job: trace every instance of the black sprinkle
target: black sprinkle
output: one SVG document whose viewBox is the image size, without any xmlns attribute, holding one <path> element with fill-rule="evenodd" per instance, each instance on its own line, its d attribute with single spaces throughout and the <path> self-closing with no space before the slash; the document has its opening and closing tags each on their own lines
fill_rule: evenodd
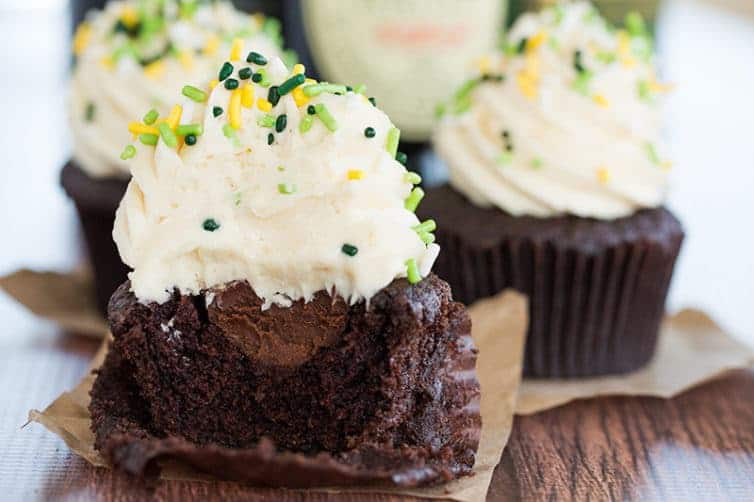
<svg viewBox="0 0 754 502">
<path fill-rule="evenodd" d="M 377 106 L 376 99 L 373 97 L 369 97 L 368 99 L 372 105 L 376 107 Z"/>
<path fill-rule="evenodd" d="M 191 146 L 195 145 L 197 141 L 196 135 L 190 134 L 184 137 L 185 144 Z"/>
<path fill-rule="evenodd" d="M 364 131 L 364 135 L 368 138 L 374 138 L 376 134 L 376 133 L 375 129 L 371 127 L 367 127 Z"/>
<path fill-rule="evenodd" d="M 520 54 L 524 52 L 526 48 L 526 46 L 528 42 L 528 37 L 525 37 L 520 40 L 517 48 L 517 52 Z"/>
<path fill-rule="evenodd" d="M 316 108 L 312 105 L 308 105 L 307 109 L 307 113 L 310 115 L 315 115 L 316 113 Z"/>
<path fill-rule="evenodd" d="M 400 151 L 396 153 L 396 157 L 395 157 L 398 162 L 405 166 L 406 165 L 408 160 L 407 155 L 406 153 Z"/>
<path fill-rule="evenodd" d="M 239 84 L 238 80 L 232 78 L 228 78 L 224 83 L 225 88 L 229 90 L 233 90 L 238 88 Z"/>
<path fill-rule="evenodd" d="M 351 257 L 355 256 L 358 252 L 358 248 L 355 246 L 347 243 L 342 245 L 341 250 L 343 253 Z"/>
<path fill-rule="evenodd" d="M 251 77 L 252 81 L 256 83 L 258 83 L 262 81 L 263 77 L 261 73 L 254 73 Z"/>
<path fill-rule="evenodd" d="M 268 92 L 268 96 L 267 100 L 275 107 L 278 103 L 280 99 L 280 95 L 278 91 L 278 86 L 271 86 Z"/>
<path fill-rule="evenodd" d="M 207 219 L 203 221 L 203 229 L 206 231 L 213 232 L 220 228 L 220 224 L 215 221 L 214 219 L 210 218 Z"/>
<path fill-rule="evenodd" d="M 220 81 L 222 81 L 229 77 L 232 73 L 234 69 L 233 65 L 229 62 L 225 62 L 222 66 L 218 77 Z"/>
<path fill-rule="evenodd" d="M 275 130 L 279 133 L 284 131 L 287 125 L 287 116 L 286 114 L 282 114 L 277 117 L 275 125 Z"/>
<path fill-rule="evenodd" d="M 252 71 L 249 67 L 239 70 L 238 74 L 240 79 L 244 80 L 249 79 L 252 75 Z"/>
<path fill-rule="evenodd" d="M 212 110 L 214 118 L 215 117 L 217 117 L 223 114 L 223 108 L 218 106 L 214 106 Z"/>
<path fill-rule="evenodd" d="M 274 135 L 273 133 L 269 133 L 267 139 L 267 143 L 268 145 L 272 145 L 274 141 Z"/>
</svg>

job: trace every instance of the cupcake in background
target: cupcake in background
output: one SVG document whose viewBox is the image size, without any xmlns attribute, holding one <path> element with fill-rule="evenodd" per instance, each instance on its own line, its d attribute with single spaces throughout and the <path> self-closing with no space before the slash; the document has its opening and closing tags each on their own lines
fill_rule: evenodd
<svg viewBox="0 0 754 502">
<path fill-rule="evenodd" d="M 481 59 L 481 75 L 468 82 L 455 96 L 433 138 L 434 147 L 449 169 L 450 185 L 428 190 L 422 210 L 438 219 L 437 241 L 444 250 L 435 267 L 438 274 L 449 282 L 457 298 L 467 304 L 511 286 L 529 295 L 531 319 L 525 361 L 525 375 L 539 377 L 571 377 L 626 372 L 639 368 L 652 358 L 674 264 L 684 238 L 680 222 L 663 206 L 670 164 L 661 153 L 659 103 L 668 87 L 658 82 L 653 64 L 652 40 L 640 16 L 628 15 L 625 29 L 615 30 L 602 19 L 590 3 L 561 4 L 520 18 L 514 25 L 501 52 Z"/>
<path fill-rule="evenodd" d="M 224 62 L 233 47 L 238 59 L 246 59 L 250 50 L 272 56 L 285 54 L 281 47 L 280 27 L 277 20 L 238 11 L 228 2 L 131 0 L 123 2 L 111 2 L 101 11 L 91 11 L 77 30 L 73 44 L 75 63 L 71 83 L 68 109 L 73 139 L 73 156 L 61 173 L 62 186 L 76 204 L 94 271 L 98 307 L 104 314 L 109 296 L 125 278 L 128 269 L 121 262 L 111 236 L 116 208 L 126 189 L 129 173 L 126 161 L 121 157 L 122 145 L 145 131 L 144 125 L 125 126 L 137 111 L 150 110 L 149 114 L 166 118 L 170 111 L 169 105 L 185 84 L 206 86 L 206 77 Z"/>
</svg>

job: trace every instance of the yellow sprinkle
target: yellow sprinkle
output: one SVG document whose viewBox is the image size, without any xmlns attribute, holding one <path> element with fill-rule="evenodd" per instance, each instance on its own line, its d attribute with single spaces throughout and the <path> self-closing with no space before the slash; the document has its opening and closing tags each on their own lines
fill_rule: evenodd
<svg viewBox="0 0 754 502">
<path fill-rule="evenodd" d="M 242 93 L 242 89 L 237 88 L 232 91 L 230 99 L 229 108 L 229 121 L 231 126 L 235 129 L 240 129 L 242 124 L 241 121 L 241 109 Z"/>
<path fill-rule="evenodd" d="M 600 167 L 597 171 L 597 177 L 599 181 L 599 182 L 604 184 L 608 182 L 610 179 L 610 170 L 603 166 L 604 167 Z"/>
<path fill-rule="evenodd" d="M 593 98 L 594 102 L 601 107 L 606 108 L 610 107 L 609 106 L 609 102 L 605 96 L 601 94 L 597 94 L 593 96 Z"/>
<path fill-rule="evenodd" d="M 618 39 L 618 52 L 619 58 L 624 67 L 631 68 L 635 66 L 636 62 L 635 58 L 631 55 L 630 38 L 629 34 L 624 30 L 620 30 L 617 35 Z"/>
<path fill-rule="evenodd" d="M 538 54 L 534 53 L 527 53 L 525 57 L 525 70 L 533 80 L 539 81 L 540 72 L 541 60 Z"/>
<path fill-rule="evenodd" d="M 212 90 L 218 85 L 219 81 L 218 79 L 212 79 L 209 83 L 209 87 L 210 91 Z"/>
<path fill-rule="evenodd" d="M 265 112 L 269 112 L 272 108 L 272 104 L 267 100 L 263 98 L 258 98 L 257 101 L 257 107 L 261 110 Z"/>
<path fill-rule="evenodd" d="M 135 135 L 144 134 L 152 134 L 159 135 L 159 131 L 157 127 L 151 126 L 146 125 L 140 122 L 132 122 L 128 124 L 128 131 Z"/>
<path fill-rule="evenodd" d="M 127 6 L 122 9 L 120 16 L 120 19 L 126 27 L 130 29 L 136 26 L 139 22 L 139 16 L 136 10 L 133 7 Z"/>
<path fill-rule="evenodd" d="M 674 164 L 673 163 L 672 161 L 664 161 L 662 162 L 661 162 L 660 166 L 663 170 L 668 171 L 672 169 Z"/>
<path fill-rule="evenodd" d="M 537 79 L 532 77 L 530 74 L 523 70 L 518 72 L 516 76 L 517 83 L 521 92 L 526 97 L 530 99 L 536 98 L 538 90 L 537 87 Z"/>
<path fill-rule="evenodd" d="M 303 86 L 297 86 L 291 93 L 297 106 L 301 107 L 305 105 L 309 102 L 310 98 L 304 94 L 303 90 Z"/>
<path fill-rule="evenodd" d="M 249 82 L 242 88 L 241 101 L 241 105 L 246 108 L 251 108 L 254 104 L 254 88 Z"/>
<path fill-rule="evenodd" d="M 255 13 L 250 16 L 259 26 L 263 25 L 265 21 L 265 15 L 262 13 Z"/>
<path fill-rule="evenodd" d="M 548 36 L 547 31 L 541 30 L 535 35 L 527 40 L 526 47 L 526 51 L 530 52 L 535 50 L 547 40 Z"/>
<path fill-rule="evenodd" d="M 478 71 L 482 74 L 486 74 L 490 72 L 492 64 L 489 56 L 483 56 L 477 60 L 477 65 Z"/>
<path fill-rule="evenodd" d="M 161 61 L 155 61 L 144 67 L 143 71 L 145 75 L 149 78 L 159 78 L 164 72 L 164 63 Z"/>
<path fill-rule="evenodd" d="M 191 70 L 194 64 L 193 55 L 192 51 L 188 50 L 181 50 L 178 58 L 182 66 L 187 70 Z"/>
<path fill-rule="evenodd" d="M 205 55 L 212 55 L 216 53 L 219 47 L 220 43 L 220 38 L 216 35 L 211 33 L 207 38 L 203 51 Z"/>
<path fill-rule="evenodd" d="M 363 179 L 365 173 L 361 170 L 350 170 L 347 172 L 347 176 L 348 180 L 359 180 Z"/>
<path fill-rule="evenodd" d="M 174 105 L 165 121 L 170 128 L 174 130 L 178 125 L 180 121 L 182 114 L 182 105 Z"/>
<path fill-rule="evenodd" d="M 229 57 L 230 61 L 239 61 L 241 58 L 244 46 L 244 41 L 240 38 L 234 38 L 231 49 Z"/>
<path fill-rule="evenodd" d="M 73 53 L 76 55 L 80 55 L 85 50 L 89 43 L 91 39 L 92 30 L 90 25 L 86 22 L 82 22 L 77 29 L 73 41 Z"/>
<path fill-rule="evenodd" d="M 296 64 L 293 66 L 292 75 L 301 74 L 305 74 L 305 67 L 304 65 L 299 63 L 300 64 Z"/>
<path fill-rule="evenodd" d="M 112 57 L 110 56 L 104 56 L 100 61 L 101 66 L 108 69 L 113 69 L 115 65 L 115 64 Z"/>
<path fill-rule="evenodd" d="M 314 84 L 318 83 L 316 79 L 308 78 L 305 79 L 305 84 Z"/>
</svg>

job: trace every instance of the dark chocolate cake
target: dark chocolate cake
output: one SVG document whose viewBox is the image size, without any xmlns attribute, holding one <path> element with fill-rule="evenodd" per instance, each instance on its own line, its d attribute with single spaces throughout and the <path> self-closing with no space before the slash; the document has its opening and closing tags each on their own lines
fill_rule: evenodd
<svg viewBox="0 0 754 502">
<path fill-rule="evenodd" d="M 417 212 L 420 216 L 433 215 L 438 224 L 437 241 L 443 249 L 434 267 L 435 272 L 450 284 L 456 298 L 467 304 L 509 288 L 514 288 L 530 296 L 530 319 L 524 367 L 525 375 L 536 377 L 575 377 L 632 371 L 646 364 L 653 356 L 672 272 L 684 235 L 679 221 L 665 208 L 643 209 L 628 217 L 608 221 L 570 216 L 550 218 L 515 217 L 497 209 L 477 207 L 448 186 L 428 190 L 422 206 Z"/>
<path fill-rule="evenodd" d="M 122 261 L 112 237 L 112 233 L 116 210 L 127 188 L 128 180 L 117 178 L 93 178 L 80 169 L 74 161 L 70 161 L 61 171 L 61 183 L 66 192 L 74 201 L 83 231 L 94 274 L 97 307 L 103 315 L 107 312 L 108 300 L 116 288 L 126 280 L 129 269 Z"/>
<path fill-rule="evenodd" d="M 342 299 L 319 292 L 311 302 L 296 301 L 291 307 L 262 309 L 262 302 L 245 281 L 206 291 L 202 296 L 175 295 L 163 304 L 139 304 L 126 282 L 114 293 L 108 309 L 114 339 L 92 390 L 91 412 L 97 447 L 117 468 L 143 475 L 156 458 L 175 457 L 218 476 L 274 486 L 342 485 L 356 483 L 383 483 L 406 486 L 431 484 L 471 473 L 480 436 L 479 385 L 475 375 L 476 351 L 470 337 L 470 321 L 462 304 L 452 301 L 449 286 L 433 274 L 415 285 L 398 278 L 365 303 L 348 306 Z"/>
</svg>

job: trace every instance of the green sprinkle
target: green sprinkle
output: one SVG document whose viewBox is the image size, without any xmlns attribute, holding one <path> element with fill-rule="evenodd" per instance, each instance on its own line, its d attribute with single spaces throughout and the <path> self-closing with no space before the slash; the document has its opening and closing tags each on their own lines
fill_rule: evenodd
<svg viewBox="0 0 754 502">
<path fill-rule="evenodd" d="M 400 131 L 397 127 L 393 127 L 388 131 L 386 145 L 386 149 L 392 158 L 395 158 L 400 138 Z"/>
<path fill-rule="evenodd" d="M 647 27 L 645 22 L 640 12 L 632 11 L 627 13 L 625 17 L 624 23 L 630 35 L 636 37 L 645 35 L 647 32 Z"/>
<path fill-rule="evenodd" d="M 294 184 L 286 183 L 281 183 L 279 184 L 278 185 L 278 192 L 281 194 L 286 194 L 286 195 L 295 193 L 297 189 L 295 185 Z"/>
<path fill-rule="evenodd" d="M 182 94 L 196 102 L 205 102 L 207 99 L 207 93 L 191 85 L 187 85 L 182 88 Z"/>
<path fill-rule="evenodd" d="M 592 72 L 587 70 L 583 72 L 578 74 L 574 80 L 572 86 L 574 90 L 587 97 L 590 93 L 590 83 L 593 76 Z"/>
<path fill-rule="evenodd" d="M 151 109 L 145 114 L 143 118 L 143 122 L 147 125 L 151 125 L 155 123 L 155 122 L 159 116 L 159 112 L 155 109 Z"/>
<path fill-rule="evenodd" d="M 346 86 L 337 84 L 332 84 L 325 82 L 320 83 L 307 85 L 303 87 L 303 93 L 308 97 L 314 97 L 326 92 L 329 93 L 343 93 L 347 92 Z"/>
<path fill-rule="evenodd" d="M 420 175 L 414 172 L 409 172 L 404 173 L 404 181 L 415 185 L 421 183 L 422 179 Z"/>
<path fill-rule="evenodd" d="M 374 128 L 372 127 L 366 127 L 364 131 L 364 133 L 365 137 L 370 138 L 374 138 L 376 134 L 376 132 Z"/>
<path fill-rule="evenodd" d="M 262 127 L 269 128 L 275 126 L 276 120 L 274 116 L 270 114 L 266 114 L 257 118 L 257 124 Z"/>
<path fill-rule="evenodd" d="M 513 158 L 512 154 L 508 152 L 504 152 L 499 155 L 497 159 L 497 163 L 502 166 L 506 166 L 508 165 L 512 162 L 512 158 Z"/>
<path fill-rule="evenodd" d="M 309 131 L 313 125 L 313 121 L 314 121 L 312 116 L 307 115 L 302 118 L 299 125 L 299 130 L 301 133 L 305 133 Z"/>
<path fill-rule="evenodd" d="M 263 87 L 270 87 L 270 82 L 267 71 L 264 69 L 258 69 L 255 75 L 259 75 L 258 81 L 253 75 L 252 80 L 256 83 Z"/>
<path fill-rule="evenodd" d="M 252 72 L 251 68 L 246 68 L 241 69 L 238 73 L 239 79 L 244 80 L 251 78 L 253 72 Z"/>
<path fill-rule="evenodd" d="M 282 52 L 280 57 L 285 65 L 285 66 L 290 68 L 295 65 L 298 61 L 298 55 L 295 50 L 291 49 L 287 49 Z"/>
<path fill-rule="evenodd" d="M 308 105 L 307 108 L 307 114 L 310 115 L 314 115 L 316 114 L 316 110 L 314 106 L 315 105 Z"/>
<path fill-rule="evenodd" d="M 398 151 L 395 158 L 399 163 L 405 166 L 407 165 L 408 159 L 407 154 L 403 152 Z"/>
<path fill-rule="evenodd" d="M 224 125 L 222 129 L 224 136 L 230 140 L 234 147 L 239 147 L 240 143 L 235 129 L 228 123 Z"/>
<path fill-rule="evenodd" d="M 338 125 L 336 119 L 332 116 L 327 108 L 324 104 L 319 103 L 315 105 L 316 114 L 329 131 L 334 132 L 338 129 Z"/>
<path fill-rule="evenodd" d="M 553 50 L 556 51 L 560 49 L 560 42 L 558 38 L 553 36 L 550 36 L 547 41 L 548 46 Z"/>
<path fill-rule="evenodd" d="M 264 76 L 260 73 L 255 73 L 251 76 L 251 80 L 255 83 L 259 83 L 262 81 L 263 77 Z"/>
<path fill-rule="evenodd" d="M 240 192 L 235 192 L 233 198 L 234 199 L 233 201 L 235 206 L 237 207 L 241 205 L 242 197 L 242 193 Z"/>
<path fill-rule="evenodd" d="M 655 165 L 661 165 L 661 160 L 656 149 L 655 145 L 651 143 L 646 143 L 646 150 L 649 158 L 651 162 Z"/>
<path fill-rule="evenodd" d="M 229 62 L 225 62 L 222 66 L 218 76 L 219 80 L 219 81 L 223 81 L 229 77 L 233 72 L 234 69 L 233 65 Z"/>
<path fill-rule="evenodd" d="M 369 97 L 368 100 L 375 108 L 377 105 L 376 98 L 374 97 Z"/>
<path fill-rule="evenodd" d="M 261 66 L 267 65 L 267 58 L 260 54 L 252 51 L 248 54 L 247 58 L 247 62 Z"/>
<path fill-rule="evenodd" d="M 151 146 L 155 146 L 157 144 L 159 137 L 155 134 L 145 133 L 139 135 L 139 139 L 141 143 L 147 145 Z"/>
<path fill-rule="evenodd" d="M 542 167 L 543 166 L 543 162 L 541 158 L 536 157 L 532 159 L 531 163 L 531 167 L 535 169 L 538 169 Z"/>
<path fill-rule="evenodd" d="M 96 113 L 96 105 L 92 102 L 87 102 L 85 110 L 85 119 L 87 122 L 91 122 L 94 120 Z"/>
<path fill-rule="evenodd" d="M 287 116 L 286 114 L 282 114 L 277 117 L 275 124 L 275 128 L 276 132 L 280 133 L 284 131 L 287 125 Z"/>
<path fill-rule="evenodd" d="M 204 220 L 202 226 L 205 231 L 213 232 L 219 229 L 220 228 L 220 224 L 216 222 L 213 218 L 209 218 Z"/>
<path fill-rule="evenodd" d="M 417 232 L 431 232 L 435 231 L 437 227 L 436 223 L 433 219 L 429 219 L 421 223 L 412 227 L 413 230 Z"/>
<path fill-rule="evenodd" d="M 409 211 L 414 212 L 425 195 L 423 190 L 419 187 L 415 187 L 411 192 L 404 202 L 404 207 Z"/>
<path fill-rule="evenodd" d="M 573 56 L 573 66 L 575 70 L 579 75 L 587 71 L 583 64 L 582 58 L 582 54 L 581 50 L 575 50 Z"/>
<path fill-rule="evenodd" d="M 177 147 L 178 143 L 176 135 L 167 123 L 162 123 L 157 126 L 161 137 L 166 145 L 172 148 Z"/>
<path fill-rule="evenodd" d="M 412 258 L 405 262 L 407 269 L 407 279 L 410 284 L 415 284 L 421 281 L 421 275 L 419 271 L 416 259 Z"/>
<path fill-rule="evenodd" d="M 277 167 L 277 169 L 279 172 L 283 172 L 285 171 L 285 167 L 282 165 L 281 165 Z"/>
<path fill-rule="evenodd" d="M 190 134 L 189 134 L 184 137 L 184 141 L 186 145 L 191 146 L 195 145 L 197 141 L 197 139 L 196 135 Z"/>
<path fill-rule="evenodd" d="M 637 92 L 640 100 L 648 103 L 652 102 L 653 98 L 650 85 L 647 80 L 640 80 L 637 85 Z"/>
<path fill-rule="evenodd" d="M 353 90 L 354 93 L 357 94 L 362 94 L 362 95 L 366 93 L 367 87 L 365 84 L 358 84 Z"/>
<path fill-rule="evenodd" d="M 347 244 L 347 243 L 342 245 L 341 249 L 342 253 L 343 253 L 351 257 L 355 256 L 358 252 L 358 248 L 351 244 Z"/>
<path fill-rule="evenodd" d="M 520 39 L 516 47 L 516 53 L 518 54 L 522 54 L 525 50 L 528 43 L 528 37 L 523 37 L 525 38 Z"/>
<path fill-rule="evenodd" d="M 238 80 L 237 80 L 233 78 L 228 78 L 224 83 L 224 87 L 229 90 L 234 90 L 238 88 L 239 84 Z"/>
<path fill-rule="evenodd" d="M 267 139 L 267 143 L 268 145 L 272 145 L 274 142 L 274 140 L 275 138 L 273 133 L 269 133 Z"/>
<path fill-rule="evenodd" d="M 426 245 L 433 243 L 435 241 L 435 237 L 434 234 L 427 232 L 417 232 L 418 237 L 422 240 L 422 242 Z"/>
<path fill-rule="evenodd" d="M 480 80 L 478 78 L 474 78 L 465 82 L 454 94 L 452 98 L 456 101 L 462 100 L 471 94 L 472 91 L 480 84 Z"/>
<path fill-rule="evenodd" d="M 510 41 L 506 41 L 503 47 L 503 51 L 506 55 L 510 57 L 514 56 L 519 53 L 518 52 L 518 45 L 511 42 Z"/>
<path fill-rule="evenodd" d="M 132 145 L 127 145 L 124 149 L 120 156 L 121 160 L 127 160 L 133 158 L 136 154 L 136 148 Z"/>
<path fill-rule="evenodd" d="M 279 103 L 281 95 L 280 95 L 278 86 L 272 86 L 269 88 L 267 100 L 273 105 L 271 106 L 275 106 Z"/>
<path fill-rule="evenodd" d="M 300 85 L 304 83 L 306 78 L 304 74 L 297 74 L 292 76 L 281 84 L 278 88 L 278 93 L 282 96 L 287 94 Z"/>
<path fill-rule="evenodd" d="M 185 136 L 189 135 L 200 136 L 203 134 L 203 128 L 202 124 L 196 123 L 194 124 L 185 124 L 177 126 L 175 132 L 179 136 Z"/>
<path fill-rule="evenodd" d="M 434 112 L 435 118 L 439 119 L 443 117 L 447 110 L 446 104 L 440 103 L 435 106 L 435 108 Z"/>
<path fill-rule="evenodd" d="M 220 116 L 223 112 L 223 108 L 219 106 L 214 106 L 212 110 L 213 116 L 216 117 Z"/>
<path fill-rule="evenodd" d="M 614 52 L 606 51 L 598 51 L 595 56 L 597 60 L 605 64 L 611 64 L 617 60 L 617 56 Z"/>
</svg>

